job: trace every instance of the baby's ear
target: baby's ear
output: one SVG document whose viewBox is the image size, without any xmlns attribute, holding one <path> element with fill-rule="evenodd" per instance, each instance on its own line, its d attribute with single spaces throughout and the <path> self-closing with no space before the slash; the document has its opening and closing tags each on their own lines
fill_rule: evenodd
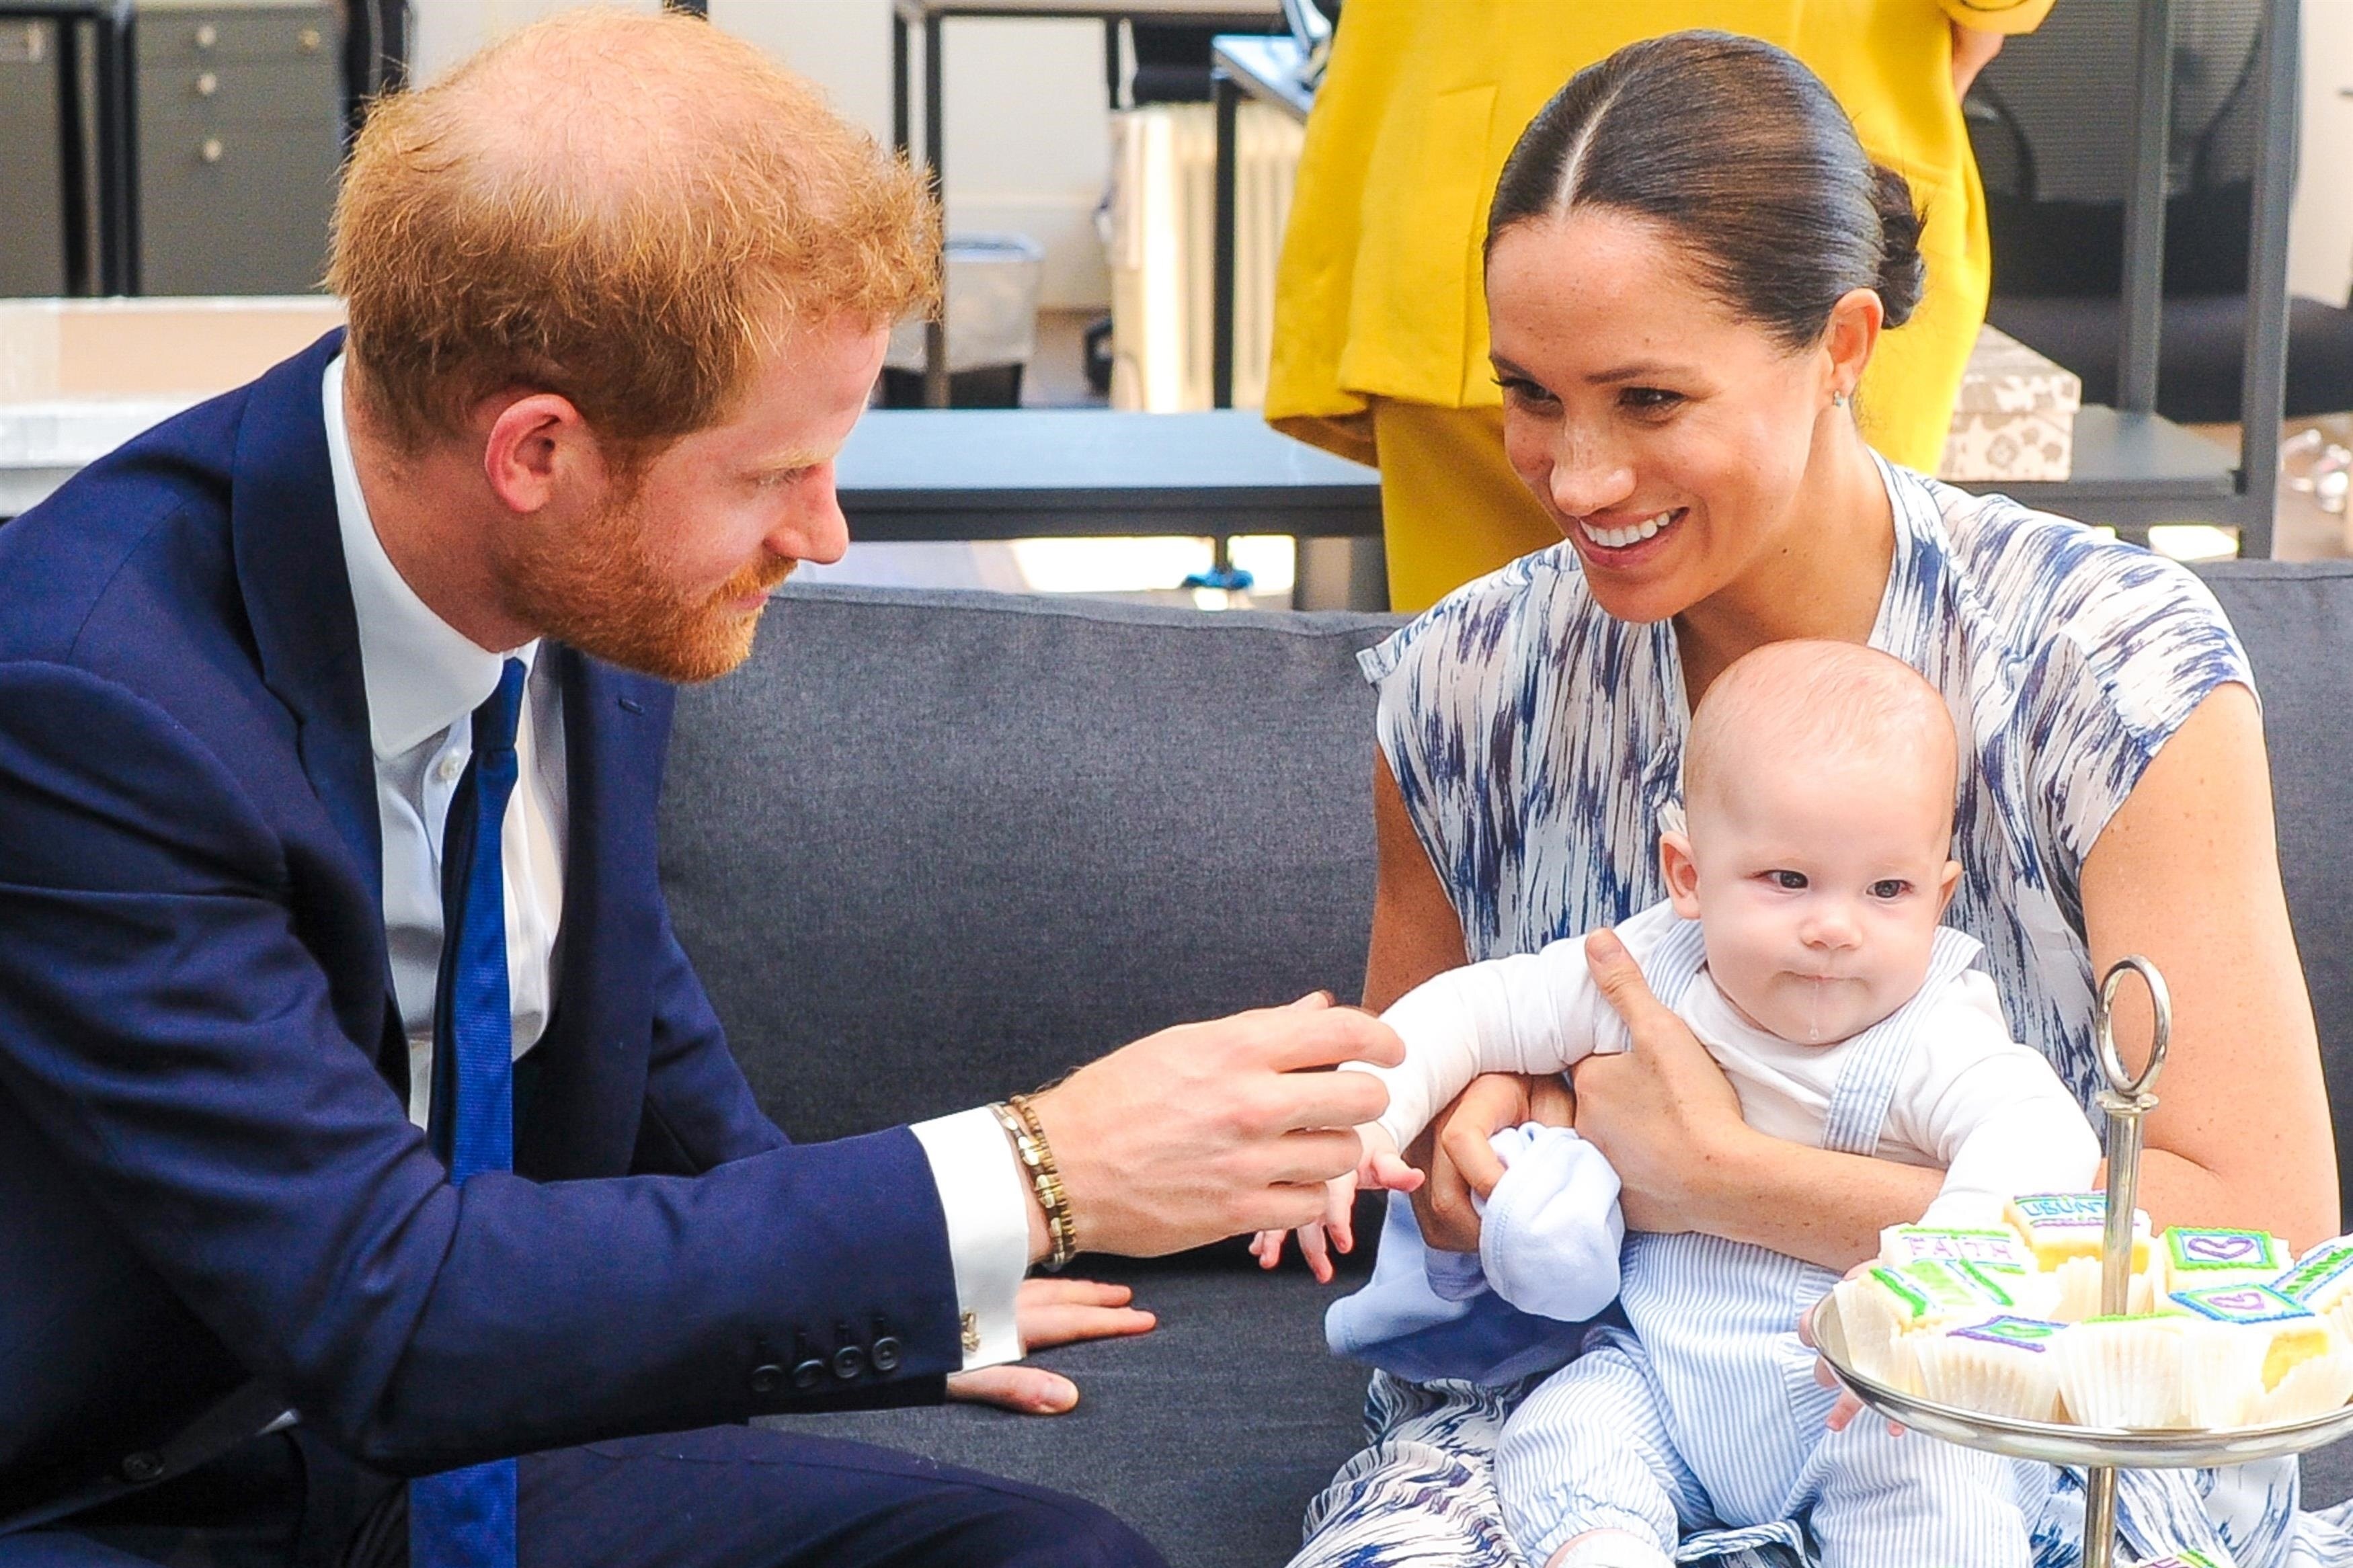
<svg viewBox="0 0 2353 1568">
<path fill-rule="evenodd" d="M 1939 878 L 1939 915 L 1948 907 L 1963 871 L 1961 864 L 1957 860 L 1947 860 Z"/>
<path fill-rule="evenodd" d="M 1685 834 L 1671 829 L 1662 833 L 1659 851 L 1662 874 L 1668 890 L 1670 900 L 1678 918 L 1696 921 L 1701 913 L 1696 892 L 1697 872 L 1691 844 Z"/>
</svg>

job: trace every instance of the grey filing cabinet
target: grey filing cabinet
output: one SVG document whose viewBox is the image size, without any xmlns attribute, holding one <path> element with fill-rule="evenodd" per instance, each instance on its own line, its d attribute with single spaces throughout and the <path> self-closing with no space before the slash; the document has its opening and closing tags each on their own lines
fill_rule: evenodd
<svg viewBox="0 0 2353 1568">
<path fill-rule="evenodd" d="M 6 215 L 5 237 L 0 237 L 0 297 L 54 296 L 65 294 L 65 208 L 62 192 L 59 83 L 56 59 L 58 22 L 37 19 L 0 19 L 0 214 Z"/>
<path fill-rule="evenodd" d="M 340 7 L 312 0 L 139 0 L 134 37 L 139 291 L 150 295 L 297 293 L 320 284 L 343 146 Z"/>
</svg>

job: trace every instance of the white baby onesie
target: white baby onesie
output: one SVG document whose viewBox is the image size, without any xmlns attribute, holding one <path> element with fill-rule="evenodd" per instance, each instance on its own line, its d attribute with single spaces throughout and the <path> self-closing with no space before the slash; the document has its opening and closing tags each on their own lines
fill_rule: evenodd
<svg viewBox="0 0 2353 1568">
<path fill-rule="evenodd" d="M 1624 1310 L 1631 1331 L 1599 1330 L 1585 1356 L 1549 1378 L 1507 1422 L 1496 1457 L 1496 1486 L 1514 1540 L 1533 1562 L 1592 1528 L 1622 1528 L 1667 1553 L 1709 1531 L 1726 1546 L 1808 1537 L 1828 1568 L 1942 1563 L 1951 1568 L 2024 1568 L 2048 1471 L 1929 1442 L 1900 1443 L 1866 1420 L 1831 1438 L 1821 1428 L 1831 1395 L 1814 1384 L 1793 1327 L 1798 1310 L 1835 1281 L 1831 1272 L 1762 1248 L 1710 1237 L 1634 1234 L 1622 1253 Z M 1926 984 L 1888 1020 L 1833 1046 L 1796 1046 L 1749 1026 L 1706 976 L 1701 931 L 1659 905 L 1617 929 L 1661 999 L 1688 1023 L 1733 1081 L 1747 1122 L 1784 1139 L 1949 1170 L 1928 1219 L 1940 1225 L 1984 1221 L 2015 1191 L 2079 1189 L 2092 1178 L 2099 1151 L 2084 1115 L 2042 1057 L 2010 1039 L 1989 981 L 1967 968 L 1977 944 L 1960 933 L 1940 930 Z M 1581 938 L 1440 975 L 1384 1015 L 1408 1044 L 1404 1065 L 1377 1071 L 1392 1088 L 1386 1128 L 1403 1143 L 1478 1071 L 1558 1072 L 1596 1049 L 1624 1049 L 1627 1036 L 1588 973 Z M 1511 1191 L 1510 1173 L 1489 1208 L 1544 1206 L 1548 1221 L 1525 1232 L 1539 1244 L 1574 1230 L 1556 1194 Z M 1542 1281 L 1544 1259 L 1514 1258 L 1506 1272 Z M 1581 1163 L 1521 1160 L 1516 1171 L 1576 1170 Z M 1560 1256 L 1590 1257 L 1589 1242 Z"/>
<path fill-rule="evenodd" d="M 2042 1056 L 2010 1037 L 1990 978 L 1970 969 L 1919 999 L 1935 1008 L 1929 1048 L 1915 1050 L 1900 1067 L 1874 1155 L 1948 1173 L 1923 1223 L 1956 1225 L 1998 1221 L 2007 1197 L 2022 1191 L 2070 1190 L 2084 1184 L 2099 1158 L 2097 1142 L 2082 1110 Z M 1391 1100 L 1379 1123 L 1404 1146 L 1479 1073 L 1561 1073 L 1586 1057 L 1626 1049 L 1628 1034 L 1592 979 L 1581 935 L 1552 942 L 1538 952 L 1472 964 L 1440 974 L 1402 998 L 1382 1016 L 1408 1044 L 1407 1061 L 1394 1068 L 1356 1066 L 1383 1079 Z M 1674 1008 L 1732 1081 L 1746 1124 L 1780 1140 L 1819 1145 L 1847 1046 L 1795 1044 L 1756 1027 L 1727 1000 L 1703 969 Z M 1639 965 L 1683 922 L 1662 902 L 1614 928 Z"/>
</svg>

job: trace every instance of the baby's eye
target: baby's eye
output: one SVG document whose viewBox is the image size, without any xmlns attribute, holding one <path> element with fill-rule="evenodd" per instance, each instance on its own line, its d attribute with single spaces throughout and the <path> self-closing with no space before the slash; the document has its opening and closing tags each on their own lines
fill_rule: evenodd
<svg viewBox="0 0 2353 1568">
<path fill-rule="evenodd" d="M 1884 879 L 1872 883 L 1868 890 L 1873 898 L 1884 900 L 1892 900 L 1905 896 L 1910 889 L 1911 885 L 1905 880 L 1898 879 Z"/>
<path fill-rule="evenodd" d="M 1767 873 L 1767 879 L 1775 886 L 1785 890 L 1803 890 L 1810 885 L 1806 875 L 1792 870 L 1778 869 Z"/>
</svg>

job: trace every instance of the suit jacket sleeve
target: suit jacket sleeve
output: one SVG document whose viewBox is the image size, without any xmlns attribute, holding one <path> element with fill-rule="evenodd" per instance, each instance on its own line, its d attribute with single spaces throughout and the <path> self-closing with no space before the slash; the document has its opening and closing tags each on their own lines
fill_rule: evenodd
<svg viewBox="0 0 2353 1568">
<path fill-rule="evenodd" d="M 760 1109 L 732 1050 L 710 999 L 663 910 L 654 982 L 652 1038 L 645 1104 L 632 1169 L 646 1173 L 695 1174 L 724 1163 L 786 1146 L 790 1141 Z"/>
<path fill-rule="evenodd" d="M 729 1157 L 697 1177 L 650 1175 L 543 1184 L 491 1173 L 453 1188 L 364 1047 L 337 1019 L 331 916 L 311 894 L 320 882 L 220 760 L 160 708 L 77 668 L 20 662 L 0 667 L 0 1088 L 196 1318 L 339 1447 L 378 1467 L 408 1474 L 628 1432 L 689 1428 L 787 1405 L 796 1356 L 828 1354 L 840 1335 L 890 1332 L 902 1342 L 896 1381 L 928 1381 L 960 1364 L 957 1310 L 944 1222 L 923 1152 L 904 1128 L 820 1146 L 765 1141 L 738 1076 L 720 1093 L 676 1087 L 714 1081 L 718 1034 L 670 942 L 673 1003 L 649 1103 L 701 1109 L 677 1141 L 689 1153 Z"/>
</svg>

